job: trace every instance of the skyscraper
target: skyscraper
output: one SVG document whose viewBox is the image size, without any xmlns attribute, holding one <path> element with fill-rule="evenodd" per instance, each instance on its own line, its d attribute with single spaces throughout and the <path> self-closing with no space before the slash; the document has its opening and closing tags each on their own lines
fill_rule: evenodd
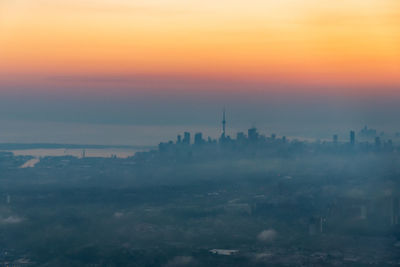
<svg viewBox="0 0 400 267">
<path fill-rule="evenodd" d="M 237 136 L 236 138 L 238 142 L 243 142 L 241 143 L 245 142 L 246 138 L 245 134 L 243 132 L 239 132 L 238 131 Z"/>
<path fill-rule="evenodd" d="M 258 138 L 258 135 L 257 130 L 254 126 L 253 128 L 248 129 L 248 138 L 250 142 L 256 142 Z"/>
<path fill-rule="evenodd" d="M 226 119 L 225 108 L 223 109 L 223 113 L 222 128 L 222 133 L 221 137 L 224 139 L 226 136 Z"/>
<path fill-rule="evenodd" d="M 196 133 L 194 137 L 194 144 L 196 145 L 200 145 L 204 143 L 204 141 L 202 137 L 202 133 L 200 132 L 198 133 Z"/>
<path fill-rule="evenodd" d="M 185 144 L 189 145 L 190 143 L 190 133 L 188 132 L 184 132 L 184 137 L 182 141 L 183 144 Z"/>
<path fill-rule="evenodd" d="M 334 135 L 333 136 L 333 143 L 336 144 L 338 143 L 338 135 L 336 134 Z"/>
<path fill-rule="evenodd" d="M 355 144 L 355 132 L 354 131 L 350 131 L 350 144 L 353 145 Z"/>
</svg>

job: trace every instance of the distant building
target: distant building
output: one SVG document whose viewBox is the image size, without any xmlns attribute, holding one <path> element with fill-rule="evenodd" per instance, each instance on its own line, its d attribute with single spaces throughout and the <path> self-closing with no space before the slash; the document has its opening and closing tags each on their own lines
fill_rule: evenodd
<svg viewBox="0 0 400 267">
<path fill-rule="evenodd" d="M 353 145 L 355 144 L 355 132 L 354 131 L 350 131 L 350 144 Z"/>
<path fill-rule="evenodd" d="M 335 134 L 333 136 L 333 143 L 336 144 L 338 143 L 338 136 L 339 135 Z"/>
<path fill-rule="evenodd" d="M 258 139 L 258 133 L 256 128 L 254 127 L 249 129 L 248 130 L 248 138 L 250 142 L 256 142 Z"/>
<path fill-rule="evenodd" d="M 222 128 L 222 136 L 225 137 L 226 135 L 226 115 L 225 108 L 223 109 L 223 113 Z"/>
<path fill-rule="evenodd" d="M 163 153 L 164 152 L 167 150 L 167 143 L 165 143 L 161 142 L 160 144 L 159 142 L 158 148 L 159 152 Z"/>
<path fill-rule="evenodd" d="M 180 144 L 182 141 L 181 135 L 178 135 L 177 138 L 177 144 Z"/>
<path fill-rule="evenodd" d="M 203 136 L 202 138 L 202 133 L 198 132 L 200 133 L 196 133 L 194 137 L 194 144 L 196 145 L 200 145 L 204 143 Z"/>
<path fill-rule="evenodd" d="M 225 107 L 223 110 L 222 127 L 222 132 L 219 140 L 221 143 L 225 143 L 227 141 L 226 130 L 226 116 Z"/>
<path fill-rule="evenodd" d="M 370 138 L 374 138 L 377 134 L 377 130 L 373 129 L 369 129 L 366 125 L 359 133 L 360 137 Z"/>
<path fill-rule="evenodd" d="M 238 142 L 243 143 L 246 141 L 246 137 L 244 133 L 243 132 L 239 132 L 238 131 L 237 136 L 236 138 Z"/>
<path fill-rule="evenodd" d="M 184 137 L 182 141 L 183 144 L 185 144 L 189 145 L 191 141 L 191 137 L 189 132 L 184 132 Z"/>
</svg>

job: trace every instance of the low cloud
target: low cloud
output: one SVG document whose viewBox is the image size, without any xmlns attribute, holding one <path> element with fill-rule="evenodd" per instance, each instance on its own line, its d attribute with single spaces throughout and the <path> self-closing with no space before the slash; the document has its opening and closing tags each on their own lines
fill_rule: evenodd
<svg viewBox="0 0 400 267">
<path fill-rule="evenodd" d="M 124 213 L 120 212 L 115 212 L 114 215 L 115 218 L 119 218 L 123 217 Z"/>
<path fill-rule="evenodd" d="M 259 234 L 257 237 L 258 240 L 264 242 L 272 242 L 276 239 L 277 235 L 277 232 L 273 229 L 267 229 L 269 230 L 265 230 L 260 233 Z"/>
<path fill-rule="evenodd" d="M 19 223 L 23 221 L 23 219 L 17 216 L 10 216 L 6 218 L 0 218 L 0 224 L 15 224 Z"/>
</svg>

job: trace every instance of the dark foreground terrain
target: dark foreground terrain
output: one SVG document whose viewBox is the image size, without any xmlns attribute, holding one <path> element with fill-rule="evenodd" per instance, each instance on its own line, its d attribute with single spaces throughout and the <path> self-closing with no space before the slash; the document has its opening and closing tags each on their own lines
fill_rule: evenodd
<svg viewBox="0 0 400 267">
<path fill-rule="evenodd" d="M 32 168 L 20 168 L 29 158 L 0 155 L 0 266 L 294 266 L 383 266 L 400 265 L 400 230 L 399 219 L 400 157 L 394 153 L 387 155 L 368 154 L 339 156 L 325 155 L 228 160 L 169 162 L 164 164 L 159 162 L 138 163 L 131 159 L 116 159 L 57 157 L 44 158 Z"/>
</svg>

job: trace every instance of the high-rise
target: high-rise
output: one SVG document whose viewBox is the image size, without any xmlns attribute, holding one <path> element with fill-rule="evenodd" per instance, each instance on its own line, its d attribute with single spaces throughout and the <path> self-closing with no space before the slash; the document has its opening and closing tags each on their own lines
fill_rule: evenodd
<svg viewBox="0 0 400 267">
<path fill-rule="evenodd" d="M 353 145 L 355 144 L 355 132 L 354 131 L 350 131 L 350 144 Z"/>
</svg>

